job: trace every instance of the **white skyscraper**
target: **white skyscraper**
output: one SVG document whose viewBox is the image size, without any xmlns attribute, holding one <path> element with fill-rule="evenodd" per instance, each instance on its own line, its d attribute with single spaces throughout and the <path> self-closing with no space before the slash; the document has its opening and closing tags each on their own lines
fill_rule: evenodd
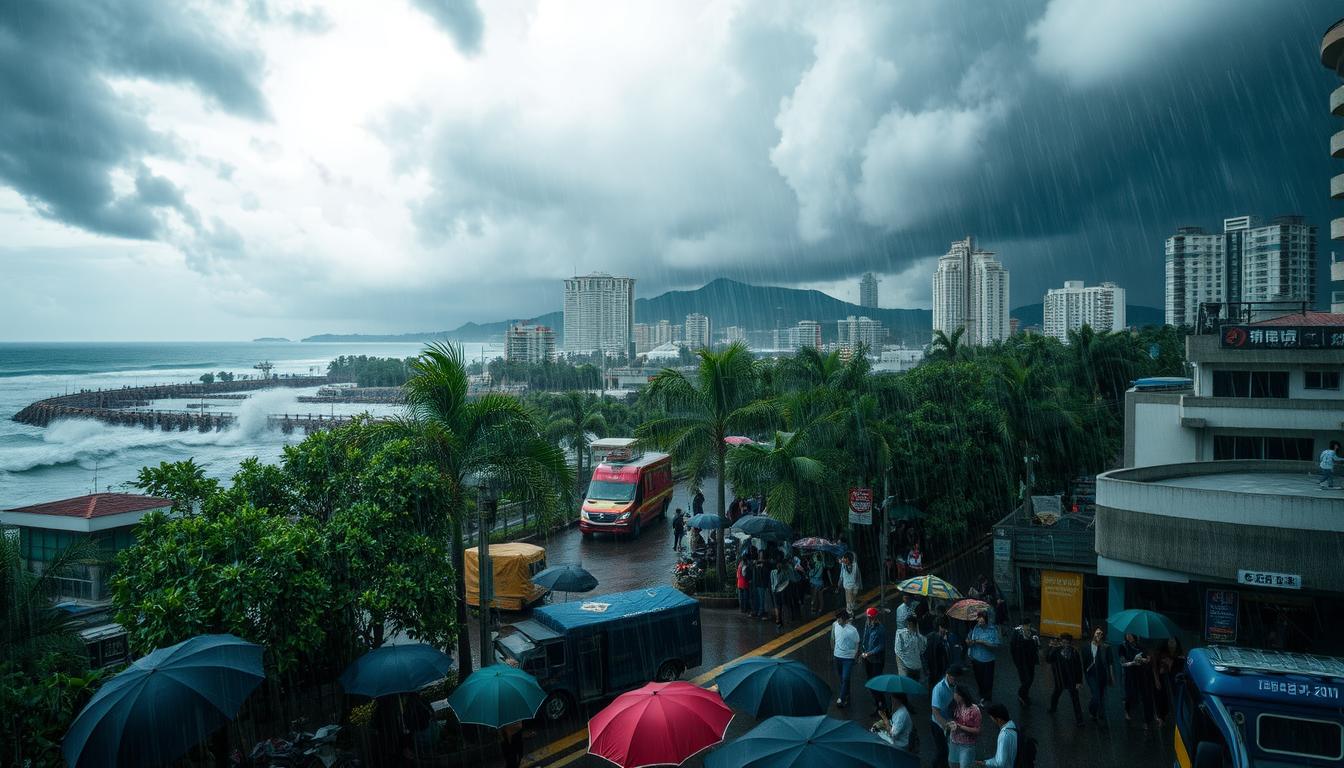
<svg viewBox="0 0 1344 768">
<path fill-rule="evenodd" d="M 811 320 L 801 320 L 794 327 L 773 331 L 773 347 L 778 350 L 794 350 L 804 347 L 812 347 L 820 350 L 822 343 L 821 323 Z"/>
<path fill-rule="evenodd" d="M 976 248 L 973 236 L 953 242 L 947 254 L 940 258 L 932 281 L 933 293 L 933 329 L 950 336 L 959 329 L 965 329 L 961 342 L 973 346 L 984 346 L 997 341 L 1007 339 L 1010 334 L 1009 311 L 1009 273 L 992 253 Z"/>
<path fill-rule="evenodd" d="M 684 327 L 685 342 L 692 349 L 705 348 L 710 346 L 711 336 L 711 327 L 709 318 L 703 314 L 693 313 L 686 316 Z"/>
<path fill-rule="evenodd" d="M 878 281 L 874 273 L 868 272 L 862 276 L 860 283 L 860 306 L 867 308 L 874 308 L 878 307 Z"/>
<path fill-rule="evenodd" d="M 738 342 L 746 342 L 747 338 L 746 329 L 741 326 L 728 326 L 723 329 L 725 342 L 731 344 Z"/>
<path fill-rule="evenodd" d="M 1082 281 L 1066 281 L 1063 288 L 1049 289 L 1044 299 L 1044 333 L 1067 344 L 1069 330 L 1076 331 L 1087 325 L 1097 332 L 1107 331 L 1118 332 L 1126 328 L 1125 307 L 1125 290 L 1114 283 L 1105 282 L 1098 286 L 1086 287 Z"/>
<path fill-rule="evenodd" d="M 577 276 L 564 280 L 564 346 L 567 351 L 576 352 L 601 351 L 609 355 L 626 354 L 633 339 L 634 311 L 634 278 L 616 277 L 603 273 L 595 273 L 587 276 Z"/>
<path fill-rule="evenodd" d="M 1315 303 L 1317 230 L 1300 216 L 1278 216 L 1267 224 L 1253 216 L 1238 216 L 1225 219 L 1222 233 L 1208 233 L 1199 227 L 1181 227 L 1165 243 L 1165 320 L 1167 324 L 1194 326 L 1199 322 L 1200 307 L 1205 303 L 1234 304 L 1257 301 L 1255 319 L 1274 314 L 1272 301 L 1285 311 L 1297 311 L 1291 304 L 1306 302 L 1309 308 Z M 1223 316 L 1240 311 L 1244 319 L 1250 307 L 1219 308 Z"/>
<path fill-rule="evenodd" d="M 845 319 L 837 321 L 837 337 L 840 345 L 851 348 L 855 348 L 861 344 L 866 346 L 870 351 L 875 353 L 879 352 L 886 337 L 886 330 L 880 323 L 865 316 L 856 317 L 851 315 Z"/>
</svg>

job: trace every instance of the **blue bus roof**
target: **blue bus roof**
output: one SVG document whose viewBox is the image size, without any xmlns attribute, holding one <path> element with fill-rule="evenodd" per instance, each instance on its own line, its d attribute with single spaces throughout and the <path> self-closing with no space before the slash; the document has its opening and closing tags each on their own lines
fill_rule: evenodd
<svg viewBox="0 0 1344 768">
<path fill-rule="evenodd" d="M 697 604 L 696 600 L 669 586 L 661 586 L 594 597 L 583 600 L 547 605 L 533 610 L 533 618 L 555 631 L 560 632 L 577 627 L 593 625 L 681 606 Z"/>
<path fill-rule="evenodd" d="M 1340 693 L 1329 693 L 1344 688 L 1344 659 L 1295 653 L 1220 646 L 1192 649 L 1187 656 L 1187 673 L 1202 693 L 1223 697 L 1288 702 L 1311 705 L 1319 698 L 1321 706 L 1339 707 Z"/>
</svg>

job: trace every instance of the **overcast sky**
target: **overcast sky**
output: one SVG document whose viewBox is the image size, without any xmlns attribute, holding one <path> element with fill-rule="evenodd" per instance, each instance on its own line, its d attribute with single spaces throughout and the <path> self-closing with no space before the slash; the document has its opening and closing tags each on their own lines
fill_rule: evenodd
<svg viewBox="0 0 1344 768">
<path fill-rule="evenodd" d="M 974 232 L 1012 270 L 1013 306 L 1039 301 L 1043 290 L 1066 279 L 1119 280 L 1135 303 L 1162 306 L 1162 238 L 1178 224 L 1220 227 L 1224 215 L 1302 212 L 1321 229 L 1322 262 L 1329 259 L 1329 134 L 1328 95 L 1337 82 L 1316 58 L 1320 35 L 1344 10 L 1331 0 L 914 0 L 861 3 L 768 0 L 549 2 L 446 0 L 187 2 L 172 0 L 45 0 L 0 3 L 0 340 L 233 339 L 264 335 L 431 330 L 558 310 L 561 277 L 597 270 L 633 275 L 641 297 L 726 276 L 762 283 L 816 287 L 853 302 L 861 271 L 882 274 L 882 306 L 928 307 L 932 261 L 955 239 Z"/>
</svg>

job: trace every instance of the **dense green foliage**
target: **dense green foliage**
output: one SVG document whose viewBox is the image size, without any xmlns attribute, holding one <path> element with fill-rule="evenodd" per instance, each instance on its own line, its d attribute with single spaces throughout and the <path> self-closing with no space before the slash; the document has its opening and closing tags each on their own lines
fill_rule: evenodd
<svg viewBox="0 0 1344 768">
<path fill-rule="evenodd" d="M 530 390 L 553 391 L 578 390 L 595 390 L 601 388 L 601 368 L 589 363 L 574 364 L 563 360 L 539 363 L 526 363 L 496 358 L 486 364 L 485 370 L 496 384 L 525 384 Z"/>
<path fill-rule="evenodd" d="M 361 356 L 341 356 L 328 363 L 327 374 L 333 380 L 354 382 L 361 387 L 394 387 L 404 385 L 410 376 L 412 358 L 404 359 Z"/>
</svg>

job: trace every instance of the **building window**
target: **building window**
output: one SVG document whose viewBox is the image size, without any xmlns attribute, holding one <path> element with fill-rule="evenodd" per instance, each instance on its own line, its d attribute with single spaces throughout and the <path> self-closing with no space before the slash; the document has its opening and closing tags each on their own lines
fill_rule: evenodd
<svg viewBox="0 0 1344 768">
<path fill-rule="evenodd" d="M 1214 438 L 1214 460 L 1310 460 L 1314 458 L 1312 438 L 1217 435 Z"/>
<path fill-rule="evenodd" d="M 1309 390 L 1340 390 L 1340 372 L 1336 371 L 1311 371 L 1309 370 L 1305 372 L 1305 388 Z"/>
<path fill-rule="evenodd" d="M 1260 398 L 1288 398 L 1288 373 L 1284 371 L 1213 371 L 1213 397 Z"/>
</svg>

